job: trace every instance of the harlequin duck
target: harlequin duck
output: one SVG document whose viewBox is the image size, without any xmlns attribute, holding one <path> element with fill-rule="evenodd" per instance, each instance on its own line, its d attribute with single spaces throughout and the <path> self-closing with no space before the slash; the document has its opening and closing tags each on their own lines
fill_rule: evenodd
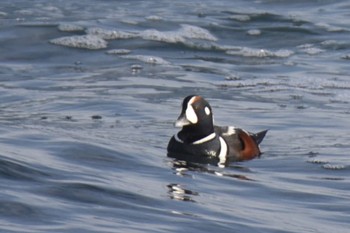
<svg viewBox="0 0 350 233">
<path fill-rule="evenodd" d="M 194 95 L 190 95 L 183 100 L 181 113 L 174 125 L 177 127 L 182 127 L 182 129 L 170 139 L 167 149 L 168 151 L 168 156 L 181 160 L 192 162 L 215 164 L 219 166 L 223 167 L 234 161 L 239 161 L 250 160 L 261 155 L 259 145 L 267 133 L 267 129 L 255 134 L 246 131 L 242 129 L 229 126 L 222 127 L 213 125 L 213 116 L 211 107 L 207 101 L 200 96 Z"/>
</svg>

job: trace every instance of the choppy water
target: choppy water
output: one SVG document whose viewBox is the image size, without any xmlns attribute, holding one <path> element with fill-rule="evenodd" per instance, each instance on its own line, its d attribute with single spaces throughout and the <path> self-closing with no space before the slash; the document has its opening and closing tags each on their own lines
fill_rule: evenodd
<svg viewBox="0 0 350 233">
<path fill-rule="evenodd" d="M 0 230 L 4 232 L 350 232 L 350 156 L 349 151 L 350 101 L 350 1 L 93 1 L 32 1 L 9 0 L 0 2 Z M 259 159 L 222 168 L 210 166 L 187 167 L 166 157 L 166 145 L 172 134 L 176 132 L 172 125 L 179 113 L 182 97 L 193 93 L 205 96 L 213 106 L 216 123 L 240 126 L 253 132 L 267 128 L 271 129 L 262 144 L 263 156 Z"/>
</svg>

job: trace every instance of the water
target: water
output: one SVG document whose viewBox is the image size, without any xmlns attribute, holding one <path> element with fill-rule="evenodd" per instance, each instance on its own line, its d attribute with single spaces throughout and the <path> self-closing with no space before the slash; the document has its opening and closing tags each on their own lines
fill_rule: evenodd
<svg viewBox="0 0 350 233">
<path fill-rule="evenodd" d="M 346 1 L 104 1 L 16 1 L 0 2 L 0 180 L 0 232 L 289 232 L 349 232 L 350 203 L 349 184 L 350 164 L 349 160 L 350 34 L 350 3 Z M 166 157 L 167 141 L 176 131 L 172 125 L 179 113 L 182 98 L 193 93 L 202 95 L 210 101 L 218 124 L 239 126 L 254 132 L 268 128 L 269 132 L 261 146 L 264 153 L 261 159 L 235 164 L 225 168 L 210 166 L 187 166 Z"/>
</svg>

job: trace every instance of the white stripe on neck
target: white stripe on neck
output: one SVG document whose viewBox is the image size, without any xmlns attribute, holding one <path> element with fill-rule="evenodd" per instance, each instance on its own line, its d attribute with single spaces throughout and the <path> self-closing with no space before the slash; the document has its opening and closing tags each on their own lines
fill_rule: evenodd
<svg viewBox="0 0 350 233">
<path fill-rule="evenodd" d="M 215 138 L 216 137 L 216 133 L 214 131 L 213 133 L 207 136 L 192 143 L 193 144 L 200 144 L 211 140 Z"/>
<path fill-rule="evenodd" d="M 183 140 L 182 140 L 178 137 L 178 133 L 174 135 L 174 137 L 177 142 L 184 143 Z"/>
<path fill-rule="evenodd" d="M 227 145 L 223 138 L 221 137 L 219 137 L 220 143 L 220 153 L 218 157 L 219 157 L 219 159 L 218 166 L 221 167 L 225 167 L 227 151 L 228 151 Z"/>
</svg>

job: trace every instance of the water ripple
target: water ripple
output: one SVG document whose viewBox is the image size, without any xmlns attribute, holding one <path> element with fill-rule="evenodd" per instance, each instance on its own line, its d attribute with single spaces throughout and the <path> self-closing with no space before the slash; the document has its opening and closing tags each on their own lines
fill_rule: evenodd
<svg viewBox="0 0 350 233">
<path fill-rule="evenodd" d="M 349 168 L 349 56 L 349 1 L 323 1 L 318 3 L 297 1 L 177 1 L 175 5 L 165 1 L 118 1 L 118 5 L 110 1 L 44 1 L 3 0 L 1 5 L 0 62 L 0 168 L 1 192 L 0 196 L 1 232 L 277 232 L 281 233 L 310 232 L 348 232 Z M 188 164 L 167 157 L 166 148 L 169 138 L 177 131 L 171 126 L 181 110 L 181 99 L 190 94 L 200 94 L 210 101 L 217 125 L 233 125 L 251 131 L 268 128 L 270 133 L 261 145 L 262 158 L 243 163 L 236 163 L 224 168 L 201 164 Z"/>
</svg>

